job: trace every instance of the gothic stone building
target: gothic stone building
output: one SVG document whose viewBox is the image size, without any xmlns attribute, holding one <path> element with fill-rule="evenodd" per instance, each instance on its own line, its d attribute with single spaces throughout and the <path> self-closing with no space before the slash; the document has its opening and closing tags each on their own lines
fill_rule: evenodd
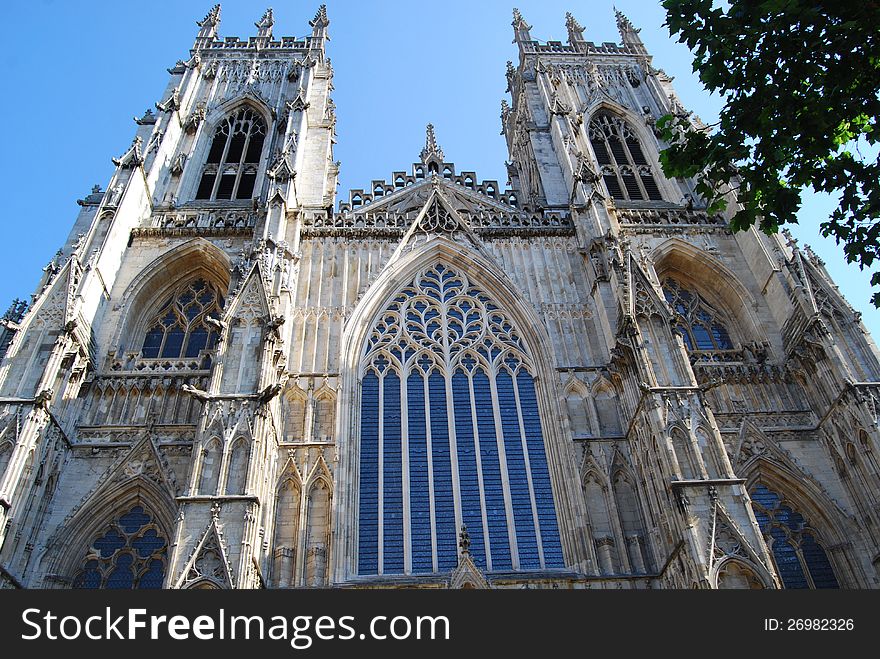
<svg viewBox="0 0 880 659">
<path fill-rule="evenodd" d="M 727 217 L 708 214 L 691 181 L 666 179 L 658 166 L 657 117 L 686 111 L 626 17 L 619 14 L 620 44 L 587 42 L 575 18 L 567 17 L 568 42 L 536 42 L 519 11 L 512 21 L 519 59 L 507 69 L 510 96 L 500 115 L 510 154 L 506 187 L 448 163 L 430 127 L 418 162 L 336 202 L 335 121 L 326 9 L 319 9 L 305 38 L 274 37 L 270 10 L 249 39 L 218 38 L 219 5 L 203 19 L 189 58 L 176 64 L 155 111 L 144 114 L 107 187 L 87 195 L 67 241 L 50 264 L 28 307 L 17 302 L 4 317 L 0 340 L 0 573 L 5 586 L 51 588 L 525 587 L 595 588 L 877 588 L 880 535 L 880 364 L 874 343 L 815 255 L 788 238 L 728 230 Z"/>
</svg>

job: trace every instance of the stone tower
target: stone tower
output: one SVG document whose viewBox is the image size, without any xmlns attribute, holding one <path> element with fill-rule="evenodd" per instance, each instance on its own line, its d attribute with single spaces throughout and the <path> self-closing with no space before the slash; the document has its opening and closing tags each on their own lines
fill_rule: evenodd
<svg viewBox="0 0 880 659">
<path fill-rule="evenodd" d="M 220 5 L 204 16 L 188 60 L 178 62 L 158 103 L 143 116 L 108 185 L 84 198 L 70 237 L 49 265 L 27 311 L 18 300 L 0 322 L 0 578 L 6 586 L 60 588 L 462 587 L 667 588 L 878 587 L 878 350 L 814 254 L 783 237 L 728 230 L 727 217 L 708 214 L 691 181 L 665 179 L 658 164 L 657 118 L 687 112 L 627 18 L 617 13 L 620 43 L 594 44 L 567 14 L 568 43 L 533 41 L 525 17 L 513 10 L 518 61 L 507 66 L 508 92 L 501 118 L 510 154 L 506 187 L 449 163 L 430 124 L 419 161 L 336 202 L 335 122 L 326 8 L 319 8 L 306 38 L 274 37 L 271 9 L 256 24 L 256 37 L 219 38 Z"/>
</svg>

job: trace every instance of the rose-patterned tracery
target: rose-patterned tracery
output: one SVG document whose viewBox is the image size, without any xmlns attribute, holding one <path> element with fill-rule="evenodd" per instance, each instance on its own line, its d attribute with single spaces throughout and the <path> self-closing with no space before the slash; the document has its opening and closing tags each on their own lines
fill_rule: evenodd
<svg viewBox="0 0 880 659">
<path fill-rule="evenodd" d="M 167 556 L 167 542 L 162 532 L 142 506 L 136 505 L 109 525 L 92 543 L 83 560 L 82 567 L 73 579 L 73 587 L 87 589 L 159 589 L 163 585 Z"/>
<path fill-rule="evenodd" d="M 530 360 L 520 334 L 497 304 L 465 275 L 441 262 L 418 273 L 392 300 L 378 318 L 364 348 L 362 363 L 358 571 L 361 575 L 427 573 L 452 570 L 457 563 L 457 532 L 465 524 L 471 537 L 470 553 L 478 565 L 488 570 L 520 570 L 563 567 L 562 554 Z"/>
</svg>

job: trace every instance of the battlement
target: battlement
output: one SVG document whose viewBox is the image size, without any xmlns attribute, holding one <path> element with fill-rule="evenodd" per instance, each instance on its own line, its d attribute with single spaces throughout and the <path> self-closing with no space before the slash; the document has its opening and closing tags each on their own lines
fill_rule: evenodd
<svg viewBox="0 0 880 659">
<path fill-rule="evenodd" d="M 456 172 L 454 163 L 443 162 L 437 165 L 436 170 L 424 163 L 414 163 L 411 168 L 411 173 L 396 171 L 391 174 L 390 181 L 373 180 L 369 189 L 350 189 L 348 201 L 339 201 L 339 213 L 350 213 L 411 186 L 424 182 L 434 173 L 448 181 L 485 196 L 512 209 L 519 209 L 520 203 L 517 192 L 511 189 L 501 190 L 497 180 L 489 180 L 479 181 L 475 172 L 471 171 Z"/>
<path fill-rule="evenodd" d="M 571 55 L 575 54 L 598 55 L 630 55 L 641 54 L 633 47 L 612 42 L 605 42 L 598 44 L 590 41 L 578 42 L 571 44 L 551 40 L 543 43 L 539 41 L 533 41 L 521 43 L 521 49 L 526 54 L 538 54 L 542 55 L 553 54 Z"/>
<path fill-rule="evenodd" d="M 323 39 L 312 37 L 297 38 L 293 37 L 282 37 L 277 40 L 268 40 L 262 37 L 249 37 L 245 40 L 235 36 L 229 36 L 222 38 L 216 38 L 212 40 L 200 40 L 193 52 L 200 51 L 263 51 L 268 50 L 273 51 L 284 50 L 304 53 L 306 52 L 323 50 Z"/>
</svg>

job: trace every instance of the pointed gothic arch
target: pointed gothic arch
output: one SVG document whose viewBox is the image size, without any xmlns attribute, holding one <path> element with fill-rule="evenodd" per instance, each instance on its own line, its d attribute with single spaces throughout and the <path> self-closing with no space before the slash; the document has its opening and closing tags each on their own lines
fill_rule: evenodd
<svg viewBox="0 0 880 659">
<path fill-rule="evenodd" d="M 250 165 L 255 164 L 251 196 L 241 199 L 248 200 L 253 196 L 259 196 L 266 176 L 266 167 L 275 142 L 275 120 L 274 111 L 261 99 L 252 94 L 247 94 L 226 101 L 209 111 L 199 126 L 195 138 L 195 147 L 191 156 L 187 159 L 178 195 L 179 199 L 184 201 L 195 200 L 205 203 L 205 198 L 200 198 L 198 194 L 218 130 L 222 129 L 224 123 L 242 113 L 252 113 L 255 118 L 262 123 L 263 137 L 258 154 L 254 154 L 255 160 L 246 162 Z M 215 197 L 209 197 L 207 203 L 211 203 Z M 243 158 L 248 153 L 242 152 Z M 217 186 L 211 186 L 213 191 Z M 217 164 L 223 164 L 222 160 Z"/>
<path fill-rule="evenodd" d="M 198 466 L 197 494 L 209 496 L 216 496 L 219 485 L 221 465 L 222 461 L 222 442 L 220 438 L 212 435 L 205 444 L 201 451 L 197 466 Z"/>
<path fill-rule="evenodd" d="M 657 145 L 655 137 L 645 129 L 643 119 L 636 117 L 626 108 L 608 98 L 603 98 L 589 107 L 583 114 L 590 117 L 584 124 L 594 161 L 608 196 L 620 204 L 639 202 L 672 200 L 673 192 L 663 174 L 656 155 Z"/>
<path fill-rule="evenodd" d="M 714 309 L 719 313 L 734 347 L 750 342 L 762 342 L 767 333 L 762 326 L 755 312 L 756 300 L 735 274 L 719 261 L 703 250 L 677 237 L 673 237 L 660 244 L 651 254 L 657 279 L 661 283 L 668 278 L 672 278 L 688 289 L 698 294 Z M 712 282 L 710 287 L 705 282 Z"/>
<path fill-rule="evenodd" d="M 230 445 L 228 452 L 227 459 L 226 480 L 225 491 L 227 495 L 243 495 L 246 493 L 250 461 L 251 453 L 251 446 L 247 439 L 243 437 L 237 437 Z"/>
<path fill-rule="evenodd" d="M 141 508 L 150 519 L 150 525 L 157 530 L 156 535 L 170 543 L 175 525 L 175 519 L 177 506 L 170 491 L 143 475 L 139 475 L 125 481 L 96 489 L 71 517 L 58 527 L 47 544 L 49 548 L 43 558 L 44 576 L 42 588 L 63 588 L 72 586 L 74 578 L 85 570 L 88 562 L 95 559 L 93 548 L 95 541 L 103 537 L 109 528 L 119 524 L 119 520 L 135 508 Z M 134 540 L 143 527 L 138 527 L 126 540 Z M 129 542 L 120 548 L 130 550 L 131 546 Z M 103 558 L 115 559 L 116 555 L 111 554 Z M 112 549 L 113 543 L 106 545 Z M 152 575 L 154 582 L 157 577 Z"/>
<path fill-rule="evenodd" d="M 323 442 L 332 441 L 335 428 L 336 406 L 337 399 L 335 391 L 324 385 L 314 394 L 314 407 L 312 429 L 311 437 L 313 441 Z"/>
<path fill-rule="evenodd" d="M 745 475 L 745 483 L 759 527 L 766 540 L 784 588 L 824 588 L 853 587 L 857 582 L 848 561 L 843 559 L 843 552 L 849 532 L 846 514 L 812 481 L 789 470 L 786 466 L 759 457 L 750 462 Z M 818 576 L 811 575 L 815 567 Z"/>
<path fill-rule="evenodd" d="M 566 384 L 564 390 L 565 401 L 568 413 L 569 425 L 574 438 L 593 436 L 591 420 L 592 415 L 590 410 L 589 391 L 585 383 L 572 376 Z"/>
<path fill-rule="evenodd" d="M 299 558 L 302 532 L 303 484 L 297 467 L 290 458 L 282 471 L 276 489 L 273 552 L 273 579 L 275 586 L 281 588 L 296 586 L 297 563 Z"/>
<path fill-rule="evenodd" d="M 739 557 L 728 557 L 714 565 L 710 577 L 710 582 L 718 589 L 745 589 L 758 590 L 774 588 L 772 577 L 760 566 L 745 558 Z"/>
<path fill-rule="evenodd" d="M 305 563 L 303 573 L 304 585 L 310 587 L 324 586 L 328 583 L 329 569 L 332 507 L 333 491 L 331 481 L 324 472 L 311 480 L 307 487 L 308 492 L 304 520 L 306 526 L 304 530 L 305 542 Z"/>
<path fill-rule="evenodd" d="M 595 411 L 595 423 L 598 436 L 618 436 L 624 433 L 620 412 L 618 389 L 606 378 L 600 376 L 591 388 L 592 405 Z"/>
<path fill-rule="evenodd" d="M 281 406 L 282 434 L 285 442 L 305 441 L 308 436 L 306 424 L 308 417 L 307 409 L 308 401 L 307 393 L 297 386 L 289 383 L 283 393 Z"/>
<path fill-rule="evenodd" d="M 577 482 L 571 461 L 567 458 L 568 448 L 559 424 L 549 422 L 561 414 L 561 398 L 552 383 L 556 382 L 553 353 L 541 320 L 515 287 L 486 256 L 477 253 L 446 237 L 434 237 L 387 265 L 345 325 L 342 341 L 342 385 L 340 391 L 339 418 L 336 424 L 340 454 L 336 506 L 339 513 L 334 521 L 336 534 L 334 580 L 343 581 L 357 574 L 359 489 L 361 480 L 359 471 L 360 447 L 359 424 L 362 413 L 361 366 L 368 333 L 373 330 L 386 306 L 425 268 L 441 263 L 477 283 L 479 287 L 503 312 L 520 334 L 529 355 L 527 360 L 534 373 L 534 403 L 538 409 L 536 430 L 543 438 L 549 482 L 546 495 L 555 507 L 554 516 L 563 521 L 557 526 L 566 530 L 561 539 L 561 551 L 566 565 L 585 561 L 584 549 L 580 539 L 569 531 L 584 519 L 583 497 L 573 486 Z M 425 560 L 439 567 L 437 556 Z M 450 495 L 449 510 L 458 513 Z M 404 378 L 402 391 L 409 386 Z M 475 356 L 474 365 L 481 360 Z"/>
<path fill-rule="evenodd" d="M 222 297 L 226 297 L 230 280 L 231 262 L 224 252 L 203 238 L 197 238 L 174 247 L 156 258 L 135 276 L 120 297 L 125 302 L 120 313 L 123 321 L 119 323 L 113 342 L 117 347 L 117 354 L 141 353 L 145 336 L 156 314 L 182 285 L 199 280 L 209 282 Z"/>
</svg>

